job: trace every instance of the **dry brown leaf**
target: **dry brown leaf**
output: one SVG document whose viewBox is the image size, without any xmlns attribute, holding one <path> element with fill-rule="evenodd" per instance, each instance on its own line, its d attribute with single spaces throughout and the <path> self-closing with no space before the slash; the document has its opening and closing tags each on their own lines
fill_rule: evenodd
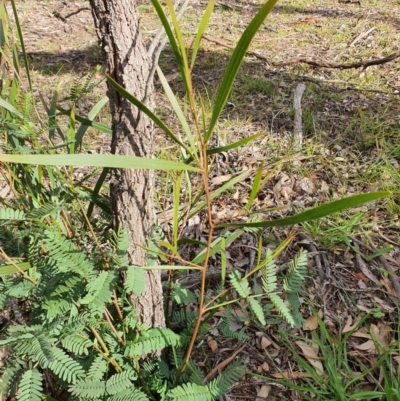
<svg viewBox="0 0 400 401">
<path fill-rule="evenodd" d="M 355 349 L 365 351 L 369 353 L 375 354 L 376 352 L 375 344 L 374 344 L 373 340 L 369 340 L 359 345 L 354 346 Z"/>
<path fill-rule="evenodd" d="M 362 338 L 371 339 L 371 335 L 366 332 L 365 328 L 360 328 L 360 329 L 353 333 L 352 334 L 351 336 L 354 337 Z"/>
<path fill-rule="evenodd" d="M 392 297 L 397 297 L 397 295 L 389 278 L 384 276 L 380 281 L 384 286 L 386 289 L 389 295 L 394 296 Z"/>
<path fill-rule="evenodd" d="M 267 400 L 268 397 L 271 390 L 271 386 L 265 385 L 263 385 L 259 391 L 257 393 L 256 401 L 263 401 Z"/>
<path fill-rule="evenodd" d="M 311 179 L 307 177 L 304 177 L 298 181 L 296 187 L 297 190 L 298 188 L 302 190 L 306 193 L 310 195 L 316 192 L 316 187 L 314 183 Z"/>
<path fill-rule="evenodd" d="M 318 326 L 318 320 L 317 316 L 313 315 L 312 315 L 305 320 L 303 324 L 303 330 L 306 331 L 311 331 L 315 330 Z M 321 309 L 318 311 L 318 315 L 321 319 L 323 317 L 323 313 Z"/>
<path fill-rule="evenodd" d="M 371 312 L 371 308 L 368 307 L 360 303 L 358 303 L 357 306 L 357 308 L 364 312 L 369 313 Z"/>
<path fill-rule="evenodd" d="M 361 257 L 360 255 L 356 254 L 356 258 L 357 264 L 360 269 L 365 276 L 370 280 L 376 284 L 379 285 L 379 281 L 373 274 L 369 269 L 367 265 Z"/>
<path fill-rule="evenodd" d="M 316 371 L 321 374 L 324 372 L 323 366 L 321 361 L 316 350 L 305 342 L 301 341 L 296 341 L 295 344 L 299 346 L 299 347 L 302 351 L 303 355 L 308 361 L 311 365 L 315 367 Z"/>
<path fill-rule="evenodd" d="M 314 315 L 312 315 L 305 320 L 303 324 L 303 330 L 306 331 L 310 331 L 315 330 L 318 326 L 318 320 L 316 316 Z"/>
<path fill-rule="evenodd" d="M 377 326 L 371 324 L 371 331 L 373 331 L 373 334 L 372 334 L 378 343 L 379 353 L 383 353 L 384 352 L 388 349 L 390 344 L 392 340 L 392 331 L 391 327 L 383 323 L 379 322 Z"/>
<path fill-rule="evenodd" d="M 374 295 L 373 299 L 375 302 L 379 304 L 382 309 L 386 312 L 393 312 L 394 310 L 394 308 L 388 305 L 386 302 L 379 298 L 375 296 Z"/>
<path fill-rule="evenodd" d="M 219 185 L 229 180 L 232 176 L 232 174 L 227 174 L 229 175 L 223 175 L 215 177 L 210 180 L 210 184 L 213 186 L 215 185 Z"/>
<path fill-rule="evenodd" d="M 215 353 L 218 349 L 218 343 L 210 336 L 208 336 L 207 339 L 207 344 L 211 350 L 212 353 Z"/>
<path fill-rule="evenodd" d="M 292 379 L 307 378 L 312 376 L 306 372 L 294 371 L 290 372 L 283 372 L 271 374 L 270 376 L 274 378 L 281 378 Z"/>
<path fill-rule="evenodd" d="M 349 315 L 348 319 L 342 331 L 342 333 L 346 333 L 351 331 L 355 329 L 360 321 L 361 320 L 361 316 L 358 316 L 354 322 L 354 324 L 352 324 L 353 320 L 351 315 Z"/>
<path fill-rule="evenodd" d="M 264 336 L 262 337 L 261 338 L 260 345 L 261 349 L 265 349 L 273 343 L 266 337 Z"/>
</svg>

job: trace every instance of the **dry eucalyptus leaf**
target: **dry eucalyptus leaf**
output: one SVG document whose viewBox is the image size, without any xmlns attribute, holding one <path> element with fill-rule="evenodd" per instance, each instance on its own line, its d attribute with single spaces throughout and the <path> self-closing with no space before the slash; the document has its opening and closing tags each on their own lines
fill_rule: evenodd
<svg viewBox="0 0 400 401">
<path fill-rule="evenodd" d="M 313 315 L 312 315 L 305 320 L 303 324 L 303 330 L 306 331 L 311 331 L 315 330 L 318 326 L 318 320 L 317 316 Z M 323 313 L 321 309 L 320 309 L 318 313 L 319 317 L 321 318 L 323 317 Z"/>
<path fill-rule="evenodd" d="M 260 345 L 261 349 L 265 349 L 273 343 L 270 340 L 264 336 L 261 338 Z"/>
<path fill-rule="evenodd" d="M 379 298 L 375 296 L 374 295 L 373 300 L 380 305 L 381 309 L 382 310 L 386 312 L 393 312 L 394 310 L 394 308 L 388 305 L 386 302 Z"/>
<path fill-rule="evenodd" d="M 256 401 L 263 401 L 267 400 L 268 397 L 271 390 L 271 386 L 263 385 L 260 390 L 259 390 L 257 394 Z"/>
<path fill-rule="evenodd" d="M 317 373 L 318 373 L 322 374 L 324 371 L 322 363 L 320 360 L 316 351 L 313 347 L 302 341 L 296 341 L 295 343 L 301 350 L 303 354 L 303 357 L 306 358 L 309 363 L 316 369 Z"/>
<path fill-rule="evenodd" d="M 208 336 L 207 339 L 207 344 L 211 350 L 212 353 L 215 353 L 218 349 L 218 345 L 216 341 L 210 336 Z"/>
<path fill-rule="evenodd" d="M 355 349 L 365 351 L 369 353 L 375 354 L 376 352 L 376 350 L 375 345 L 373 340 L 369 340 L 359 345 L 354 346 Z"/>
<path fill-rule="evenodd" d="M 210 183 L 211 183 L 212 186 L 217 185 L 219 185 L 229 180 L 232 176 L 230 173 L 229 175 L 225 175 L 219 176 L 212 178 Z"/>
</svg>

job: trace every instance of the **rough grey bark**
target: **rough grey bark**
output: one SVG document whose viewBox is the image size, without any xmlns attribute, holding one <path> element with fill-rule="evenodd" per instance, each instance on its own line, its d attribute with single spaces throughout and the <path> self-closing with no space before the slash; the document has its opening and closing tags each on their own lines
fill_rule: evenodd
<svg viewBox="0 0 400 401">
<path fill-rule="evenodd" d="M 146 104 L 151 108 L 153 102 L 152 61 L 148 56 L 139 31 L 139 18 L 136 0 L 90 0 L 93 17 L 105 60 L 108 74 L 129 92 L 141 100 L 147 99 Z M 122 169 L 113 171 L 111 190 L 114 226 L 127 228 L 131 237 L 128 252 L 130 263 L 136 266 L 145 266 L 146 254 L 142 247 L 147 245 L 147 236 L 154 221 L 153 196 L 154 176 L 152 172 L 141 170 L 127 170 Z M 112 153 L 120 155 L 131 155 L 149 157 L 153 156 L 153 125 L 147 117 L 118 94 L 110 85 L 108 89 L 112 119 Z M 164 327 L 163 301 L 160 274 L 156 271 L 149 271 L 146 277 L 147 284 L 145 294 L 133 298 L 141 321 L 153 327 Z"/>
</svg>

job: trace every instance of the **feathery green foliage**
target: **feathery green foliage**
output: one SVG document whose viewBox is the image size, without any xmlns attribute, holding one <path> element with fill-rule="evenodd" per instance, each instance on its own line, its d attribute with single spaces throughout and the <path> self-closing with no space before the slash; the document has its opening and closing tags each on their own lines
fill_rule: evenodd
<svg viewBox="0 0 400 401">
<path fill-rule="evenodd" d="M 20 382 L 18 390 L 19 393 L 17 397 L 18 401 L 40 401 L 42 393 L 43 388 L 42 387 L 42 377 L 40 373 L 35 369 L 30 369 L 25 372 Z"/>
</svg>

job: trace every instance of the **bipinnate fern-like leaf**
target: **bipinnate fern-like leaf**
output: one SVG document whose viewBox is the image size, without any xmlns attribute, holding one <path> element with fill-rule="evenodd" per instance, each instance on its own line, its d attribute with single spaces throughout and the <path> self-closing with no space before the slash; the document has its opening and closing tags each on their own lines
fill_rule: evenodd
<svg viewBox="0 0 400 401">
<path fill-rule="evenodd" d="M 125 290 L 130 293 L 132 292 L 137 295 L 142 294 L 146 288 L 146 281 L 145 274 L 144 270 L 139 267 L 129 266 L 127 269 L 127 274 L 124 283 Z"/>
<path fill-rule="evenodd" d="M 104 308 L 105 304 L 110 302 L 112 297 L 112 284 L 116 277 L 114 272 L 108 271 L 104 271 L 99 273 L 98 277 L 92 280 L 88 283 L 87 288 L 88 293 L 85 297 L 81 299 L 81 304 L 87 304 L 91 310 L 96 310 L 102 313 Z"/>
<path fill-rule="evenodd" d="M 125 370 L 126 371 L 112 375 L 106 382 L 106 391 L 108 395 L 112 395 L 120 393 L 129 388 L 132 387 L 132 380 L 136 380 L 137 376 L 134 371 Z"/>
<path fill-rule="evenodd" d="M 61 340 L 62 345 L 65 349 L 78 355 L 88 355 L 88 349 L 93 345 L 91 341 L 81 335 L 77 333 L 73 333 L 75 334 L 63 336 Z"/>
<path fill-rule="evenodd" d="M 167 392 L 167 400 L 180 401 L 213 401 L 213 396 L 207 386 L 191 383 L 187 383 L 176 387 Z"/>
<path fill-rule="evenodd" d="M 31 369 L 26 371 L 22 377 L 18 387 L 18 392 L 17 401 L 40 401 L 42 394 L 42 375 L 35 369 Z"/>
<path fill-rule="evenodd" d="M 116 232 L 115 244 L 117 249 L 116 250 L 119 259 L 127 259 L 127 251 L 129 244 L 129 234 L 127 230 L 119 230 L 117 234 Z"/>
<path fill-rule="evenodd" d="M 60 205 L 55 205 L 52 203 L 46 203 L 46 204 L 37 209 L 35 209 L 28 214 L 27 217 L 29 219 L 37 219 L 39 220 L 50 215 L 56 215 L 62 210 L 62 206 Z"/>
<path fill-rule="evenodd" d="M 210 391 L 215 398 L 221 397 L 222 395 L 226 394 L 230 387 L 231 387 L 238 382 L 240 378 L 244 375 L 245 371 L 245 367 L 239 359 L 229 364 L 227 368 L 220 373 L 217 378 L 213 379 L 208 385 Z"/>
<path fill-rule="evenodd" d="M 267 324 L 266 323 L 263 310 L 261 305 L 260 304 L 257 299 L 250 297 L 248 297 L 247 300 L 249 304 L 250 308 L 253 312 L 262 325 L 264 326 Z"/>
<path fill-rule="evenodd" d="M 269 249 L 267 252 L 266 258 L 271 260 L 265 265 L 263 269 L 263 273 L 262 280 L 264 291 L 268 294 L 275 291 L 277 284 L 277 282 L 276 265 L 274 261 L 271 257 L 271 252 Z"/>
<path fill-rule="evenodd" d="M 0 208 L 0 220 L 22 221 L 26 220 L 26 216 L 24 212 L 20 210 L 15 210 L 11 208 Z"/>
<path fill-rule="evenodd" d="M 49 322 L 51 322 L 55 319 L 64 315 L 67 311 L 71 310 L 73 305 L 71 301 L 60 296 L 56 298 L 49 298 L 43 302 L 42 307 L 46 311 L 46 317 Z"/>
<path fill-rule="evenodd" d="M 232 285 L 238 293 L 242 298 L 247 298 L 250 294 L 251 291 L 250 286 L 247 280 L 242 280 L 242 278 L 240 272 L 236 270 L 233 270 L 230 275 L 230 280 Z"/>
<path fill-rule="evenodd" d="M 186 305 L 193 302 L 197 299 L 194 293 L 186 288 L 182 288 L 179 284 L 172 283 L 172 287 L 171 298 L 173 298 L 176 303 L 180 305 Z"/>
<path fill-rule="evenodd" d="M 18 354 L 23 355 L 28 355 L 34 361 L 38 361 L 40 365 L 45 368 L 49 365 L 50 362 L 54 361 L 53 348 L 49 342 L 55 339 L 49 339 L 43 334 L 39 334 L 35 336 L 31 333 L 26 333 L 15 337 L 11 336 L 11 338 L 15 340 L 14 345 L 14 349 Z"/>
<path fill-rule="evenodd" d="M 287 277 L 284 281 L 284 286 L 285 290 L 289 293 L 297 293 L 303 285 L 307 272 L 307 253 L 305 250 L 301 249 L 299 253 L 294 257 L 289 266 Z"/>
<path fill-rule="evenodd" d="M 83 376 L 84 372 L 83 368 L 77 361 L 73 359 L 60 348 L 54 348 L 53 351 L 54 361 L 49 364 L 48 368 L 54 372 L 58 376 L 69 383 L 75 383 L 79 378 Z"/>
<path fill-rule="evenodd" d="M 134 357 L 138 358 L 156 351 L 161 350 L 168 346 L 177 346 L 180 342 L 180 336 L 174 333 L 172 330 L 164 328 L 162 329 L 158 328 L 154 328 L 149 330 L 139 337 L 137 341 L 128 343 L 125 352 L 125 356 Z"/>
<path fill-rule="evenodd" d="M 83 252 L 75 248 L 72 242 L 63 237 L 60 237 L 57 233 L 48 230 L 46 233 L 46 238 L 44 241 L 47 251 L 51 260 L 58 271 L 63 273 L 70 272 L 75 272 L 81 276 L 86 277 L 94 271 L 94 265 L 87 258 Z"/>
<path fill-rule="evenodd" d="M 106 385 L 104 381 L 89 379 L 91 380 L 81 380 L 69 386 L 69 390 L 71 394 L 80 398 L 87 398 L 91 399 L 102 398 L 106 393 Z"/>
<path fill-rule="evenodd" d="M 137 389 L 132 386 L 130 388 L 125 390 L 121 392 L 108 397 L 107 396 L 107 401 L 148 401 L 150 400 L 147 395 L 138 389 Z"/>
<path fill-rule="evenodd" d="M 107 370 L 107 362 L 104 358 L 103 356 L 99 355 L 93 361 L 86 376 L 87 379 L 100 381 L 104 374 Z"/>
<path fill-rule="evenodd" d="M 239 341 L 245 341 L 249 339 L 249 337 L 241 331 L 235 331 L 231 330 L 230 325 L 230 320 L 234 318 L 232 316 L 228 316 L 223 318 L 220 325 L 219 324 L 219 328 L 224 337 L 227 337 L 235 339 Z"/>
<path fill-rule="evenodd" d="M 271 301 L 280 314 L 292 327 L 296 327 L 296 323 L 293 317 L 291 312 L 285 303 L 280 297 L 277 293 L 272 292 L 268 294 Z"/>
<path fill-rule="evenodd" d="M 295 327 L 301 327 L 303 323 L 303 318 L 300 312 L 300 299 L 298 294 L 289 292 L 288 294 L 287 292 L 287 299 L 289 302 L 291 306 L 292 310 L 292 315 L 295 321 Z"/>
<path fill-rule="evenodd" d="M 35 358 L 38 360 L 39 364 L 43 367 L 47 367 L 48 364 L 54 361 L 53 348 L 47 336 L 43 335 L 39 335 L 34 341 L 32 346 L 32 350 L 35 354 Z"/>
</svg>

